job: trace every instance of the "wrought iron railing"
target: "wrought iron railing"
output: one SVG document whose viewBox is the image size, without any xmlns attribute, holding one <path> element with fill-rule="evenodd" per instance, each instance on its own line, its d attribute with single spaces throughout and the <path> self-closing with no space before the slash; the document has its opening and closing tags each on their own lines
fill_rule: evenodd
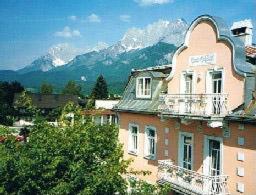
<svg viewBox="0 0 256 195">
<path fill-rule="evenodd" d="M 228 95 L 226 94 L 220 93 L 217 93 L 213 94 L 166 94 L 160 95 L 159 102 L 160 100 L 160 104 L 158 108 L 160 112 L 166 112 L 174 114 L 198 115 L 198 116 L 202 115 L 211 116 L 217 116 L 221 117 L 226 115 L 228 113 L 227 106 Z"/>
<path fill-rule="evenodd" d="M 170 160 L 159 160 L 158 163 L 158 182 L 161 183 L 169 182 L 173 188 L 173 190 L 176 190 L 185 194 L 189 194 L 212 195 L 226 195 L 230 193 L 228 193 L 227 182 L 228 176 L 223 175 L 211 176 L 204 175 L 197 172 L 193 171 L 174 165 L 173 164 Z"/>
</svg>

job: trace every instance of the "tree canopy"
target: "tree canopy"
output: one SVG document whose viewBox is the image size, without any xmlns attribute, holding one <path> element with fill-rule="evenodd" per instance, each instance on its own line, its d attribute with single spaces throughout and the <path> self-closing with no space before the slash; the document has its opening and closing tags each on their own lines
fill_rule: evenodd
<svg viewBox="0 0 256 195">
<path fill-rule="evenodd" d="M 53 86 L 51 84 L 47 83 L 43 83 L 40 88 L 40 93 L 43 94 L 52 94 L 53 92 Z"/>
<path fill-rule="evenodd" d="M 62 122 L 58 128 L 50 125 L 41 119 L 37 119 L 34 126 L 30 131 L 28 142 L 24 143 L 17 142 L 12 136 L 7 136 L 6 129 L 0 128 L 0 137 L 4 135 L 7 139 L 0 145 L 0 194 L 90 194 L 112 194 L 118 193 L 121 194 L 126 194 L 128 185 L 127 180 L 123 177 L 127 172 L 130 161 L 124 160 L 122 146 L 118 141 L 118 128 L 112 125 L 97 126 L 89 120 L 85 121 L 81 114 L 81 110 L 72 104 L 68 104 L 64 109 L 61 118 Z M 136 184 L 133 182 L 131 186 L 135 187 L 131 194 L 141 195 L 150 191 L 150 194 L 161 194 L 162 191 L 155 187 L 144 182 Z M 74 115 L 74 122 L 70 123 L 70 114 Z"/>
<path fill-rule="evenodd" d="M 91 96 L 94 99 L 107 99 L 108 97 L 108 89 L 107 84 L 103 76 L 104 75 L 99 75 L 97 79 L 94 87 L 92 91 Z"/>
<path fill-rule="evenodd" d="M 12 117 L 16 115 L 13 105 L 13 102 L 15 93 L 19 93 L 23 91 L 24 89 L 22 85 L 19 82 L 15 81 L 10 83 L 6 82 L 0 82 L 0 124 L 7 125 L 11 125 L 13 121 Z"/>
<path fill-rule="evenodd" d="M 14 103 L 14 107 L 19 115 L 23 115 L 30 116 L 30 117 L 35 116 L 38 112 L 37 108 L 33 105 L 32 100 L 27 91 L 24 90 L 15 101 Z M 23 113 L 19 113 L 20 108 L 21 109 L 23 110 Z"/>
<path fill-rule="evenodd" d="M 76 95 L 80 96 L 81 94 L 81 86 L 74 81 L 70 80 L 72 81 L 68 81 L 68 82 L 63 89 L 62 92 L 64 94 Z"/>
</svg>

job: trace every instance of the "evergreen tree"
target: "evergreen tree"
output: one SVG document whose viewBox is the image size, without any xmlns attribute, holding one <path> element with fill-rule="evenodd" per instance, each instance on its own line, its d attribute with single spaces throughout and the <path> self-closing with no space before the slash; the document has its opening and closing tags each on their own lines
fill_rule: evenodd
<svg viewBox="0 0 256 195">
<path fill-rule="evenodd" d="M 52 85 L 47 83 L 43 83 L 41 86 L 40 90 L 41 94 L 52 94 L 53 92 L 53 86 Z"/>
<path fill-rule="evenodd" d="M 92 91 L 91 95 L 93 99 L 107 99 L 108 97 L 108 89 L 107 84 L 103 76 L 104 75 L 100 75 L 97 79 L 96 83 Z"/>
<path fill-rule="evenodd" d="M 24 89 L 22 85 L 19 82 L 15 81 L 10 83 L 6 82 L 0 82 L 0 124 L 8 125 L 12 125 L 13 119 L 13 118 L 16 114 L 13 106 L 13 102 L 15 93 L 19 93 L 23 91 Z"/>
</svg>

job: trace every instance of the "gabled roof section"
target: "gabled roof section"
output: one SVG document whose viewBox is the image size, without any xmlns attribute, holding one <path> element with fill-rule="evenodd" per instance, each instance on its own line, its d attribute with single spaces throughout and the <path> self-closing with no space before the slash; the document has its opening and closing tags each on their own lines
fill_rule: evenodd
<svg viewBox="0 0 256 195">
<path fill-rule="evenodd" d="M 68 102 L 72 102 L 76 104 L 80 103 L 79 102 L 79 99 L 77 95 L 61 94 L 46 94 L 32 93 L 28 93 L 28 96 L 31 98 L 32 102 L 33 105 L 40 109 L 51 109 L 65 106 Z M 21 94 L 20 93 L 16 93 L 14 97 L 14 102 L 18 99 Z"/>
<path fill-rule="evenodd" d="M 189 46 L 188 44 L 189 42 L 190 35 L 193 30 L 200 22 L 204 21 L 208 21 L 212 23 L 215 27 L 217 31 L 217 40 L 220 41 L 224 41 L 230 43 L 233 49 L 233 63 L 234 67 L 233 67 L 236 72 L 237 73 L 242 76 L 245 76 L 245 74 L 253 74 L 256 69 L 253 65 L 247 62 L 246 63 L 245 48 L 244 43 L 237 37 L 232 36 L 230 30 L 222 18 L 208 15 L 201 15 L 193 21 L 187 31 L 185 38 L 184 43 L 178 48 L 173 56 L 172 65 L 172 69 L 173 69 L 170 75 L 168 76 L 167 80 L 170 80 L 173 76 L 175 71 L 176 59 L 177 55 L 183 51 L 183 50 Z"/>
<path fill-rule="evenodd" d="M 119 111 L 138 113 L 141 112 L 152 114 L 158 113 L 159 100 L 159 96 L 162 91 L 166 91 L 167 89 L 167 82 L 166 84 L 165 79 L 168 75 L 161 72 L 149 70 L 143 70 L 145 71 L 133 72 L 131 76 L 128 84 L 123 95 L 123 97 L 120 101 L 114 108 L 114 110 Z M 136 98 L 136 79 L 139 77 L 151 77 L 152 79 L 152 85 L 151 90 L 152 97 L 149 99 L 142 99 Z"/>
</svg>

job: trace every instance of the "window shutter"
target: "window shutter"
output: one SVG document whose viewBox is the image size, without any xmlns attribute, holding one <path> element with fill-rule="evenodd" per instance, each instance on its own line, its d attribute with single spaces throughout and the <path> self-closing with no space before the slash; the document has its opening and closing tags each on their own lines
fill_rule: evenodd
<svg viewBox="0 0 256 195">
<path fill-rule="evenodd" d="M 145 131 L 144 135 L 145 133 L 144 140 L 144 156 L 147 157 L 148 155 L 148 130 L 146 126 Z"/>
</svg>

